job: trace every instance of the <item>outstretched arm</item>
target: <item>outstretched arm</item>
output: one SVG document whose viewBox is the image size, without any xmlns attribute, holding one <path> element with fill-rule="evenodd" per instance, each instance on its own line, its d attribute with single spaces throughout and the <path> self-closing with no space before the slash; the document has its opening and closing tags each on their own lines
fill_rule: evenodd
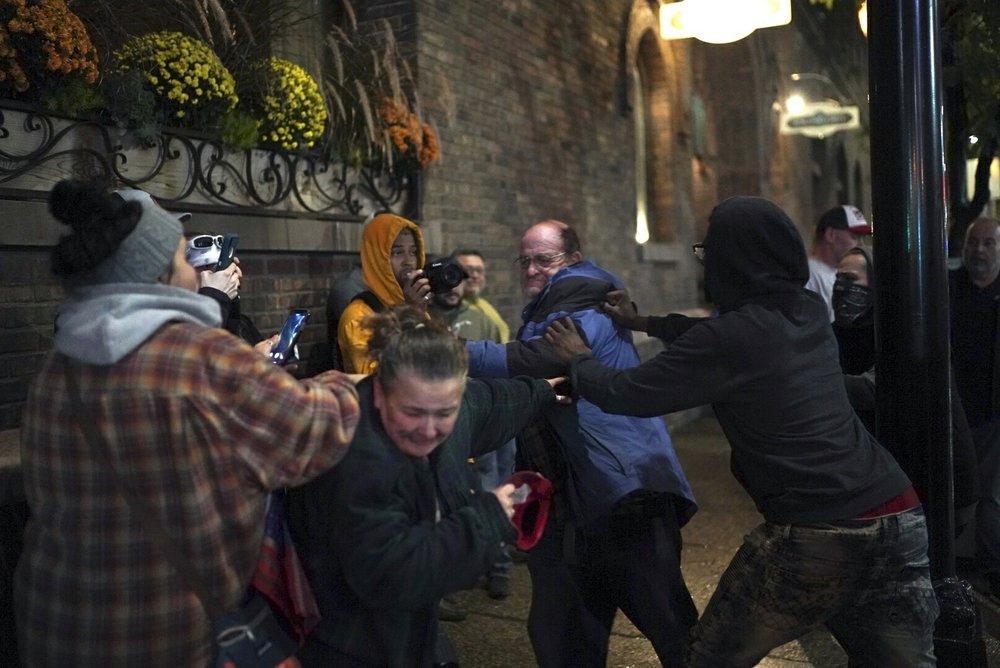
<svg viewBox="0 0 1000 668">
<path fill-rule="evenodd" d="M 499 378 L 507 378 L 519 375 L 526 375 L 538 378 L 554 377 L 565 374 L 566 367 L 553 352 L 550 345 L 541 337 L 526 341 L 513 341 L 503 344 L 485 340 L 467 341 L 466 348 L 469 355 L 469 363 L 470 375 L 474 377 Z"/>
<path fill-rule="evenodd" d="M 625 290 L 615 290 L 607 293 L 602 309 L 619 326 L 635 331 L 643 331 L 654 337 L 662 339 L 665 343 L 669 343 L 709 315 L 704 309 L 690 309 L 665 316 L 640 316 L 636 306 Z"/>
<path fill-rule="evenodd" d="M 477 456 L 501 447 L 521 431 L 543 407 L 558 403 L 566 403 L 569 399 L 556 396 L 553 388 L 561 382 L 566 381 L 564 377 L 542 380 L 520 377 L 509 380 L 470 380 L 465 393 L 473 416 L 472 432 L 475 438 L 470 445 L 470 456 Z"/>
<path fill-rule="evenodd" d="M 737 380 L 731 374 L 721 347 L 712 330 L 691 331 L 678 338 L 654 358 L 639 366 L 624 370 L 607 367 L 591 356 L 589 350 L 572 326 L 564 321 L 555 321 L 548 330 L 545 336 L 560 357 L 571 365 L 571 381 L 578 394 L 608 413 L 647 417 L 657 416 L 725 399 L 732 391 Z"/>
</svg>

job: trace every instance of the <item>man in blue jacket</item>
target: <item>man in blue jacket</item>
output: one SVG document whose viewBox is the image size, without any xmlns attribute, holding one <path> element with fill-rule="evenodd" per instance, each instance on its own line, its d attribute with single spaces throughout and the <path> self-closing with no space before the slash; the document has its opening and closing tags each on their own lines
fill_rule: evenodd
<svg viewBox="0 0 1000 668">
<path fill-rule="evenodd" d="M 528 626 L 537 661 L 543 666 L 605 666 L 610 628 L 619 608 L 652 643 L 663 665 L 679 665 L 690 627 L 697 621 L 697 613 L 680 571 L 681 527 L 697 509 L 662 419 L 609 415 L 582 398 L 572 405 L 548 409 L 518 436 L 518 467 L 538 470 L 555 482 L 556 512 L 539 544 L 528 554 L 533 590 Z M 599 308 L 607 291 L 622 288 L 621 280 L 583 258 L 578 236 L 570 226 L 558 221 L 544 221 L 529 228 L 522 237 L 518 265 L 528 303 L 522 314 L 523 324 L 516 340 L 505 345 L 487 341 L 468 341 L 471 375 L 500 377 L 557 375 L 565 368 L 541 337 L 552 320 L 569 315 L 601 361 L 624 370 L 640 364 L 629 331 L 615 325 Z"/>
</svg>

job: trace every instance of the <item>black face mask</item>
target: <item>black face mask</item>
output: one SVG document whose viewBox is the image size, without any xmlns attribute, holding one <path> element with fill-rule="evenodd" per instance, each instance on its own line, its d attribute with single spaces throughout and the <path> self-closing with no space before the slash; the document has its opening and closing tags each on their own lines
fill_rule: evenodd
<svg viewBox="0 0 1000 668">
<path fill-rule="evenodd" d="M 848 278 L 838 277 L 834 283 L 832 295 L 832 302 L 835 318 L 834 323 L 837 327 L 846 328 L 864 327 L 871 324 L 874 298 L 873 290 L 868 286 L 863 286 Z"/>
</svg>

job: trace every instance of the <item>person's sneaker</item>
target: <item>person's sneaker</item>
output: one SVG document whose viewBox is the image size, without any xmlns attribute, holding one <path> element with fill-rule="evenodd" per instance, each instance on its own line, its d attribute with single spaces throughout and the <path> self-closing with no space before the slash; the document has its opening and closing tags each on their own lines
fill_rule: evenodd
<svg viewBox="0 0 1000 668">
<path fill-rule="evenodd" d="M 465 620 L 468 616 L 466 612 L 458 607 L 456 603 L 447 596 L 440 601 L 438 611 L 438 617 L 440 621 L 456 622 Z"/>
<path fill-rule="evenodd" d="M 509 595 L 509 578 L 505 576 L 501 576 L 491 575 L 488 582 L 487 589 L 489 597 L 493 599 L 500 600 L 506 599 Z"/>
</svg>

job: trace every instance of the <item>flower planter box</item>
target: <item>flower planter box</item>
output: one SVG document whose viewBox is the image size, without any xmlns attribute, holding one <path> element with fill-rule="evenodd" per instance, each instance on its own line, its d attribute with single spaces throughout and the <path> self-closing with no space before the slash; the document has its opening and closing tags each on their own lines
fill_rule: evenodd
<svg viewBox="0 0 1000 668">
<path fill-rule="evenodd" d="M 361 220 L 371 213 L 386 209 L 413 213 L 407 205 L 416 191 L 416 177 L 377 173 L 326 161 L 314 154 L 267 149 L 233 150 L 207 135 L 176 129 L 165 129 L 153 146 L 138 146 L 128 132 L 92 120 L 59 118 L 18 102 L 0 100 L 0 192 L 45 193 L 61 178 L 99 176 L 147 190 L 170 208 L 225 210 L 260 216 L 292 214 L 322 220 Z"/>
</svg>

